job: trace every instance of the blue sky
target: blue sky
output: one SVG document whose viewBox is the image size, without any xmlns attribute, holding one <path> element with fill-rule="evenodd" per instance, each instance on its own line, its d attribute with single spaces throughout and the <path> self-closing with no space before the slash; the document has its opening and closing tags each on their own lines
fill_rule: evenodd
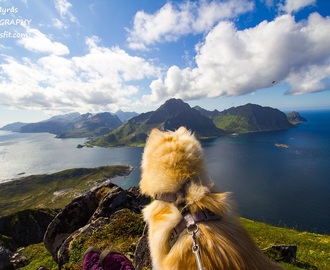
<svg viewBox="0 0 330 270">
<path fill-rule="evenodd" d="M 17 121 L 36 122 L 56 115 L 75 111 L 80 113 L 109 111 L 114 113 L 118 110 L 144 112 L 156 109 L 169 98 L 181 98 L 192 106 L 199 105 L 209 110 L 220 110 L 249 103 L 278 108 L 285 111 L 312 109 L 330 109 L 330 1 L 326 0 L 213 0 L 187 1 L 117 0 L 0 0 L 0 126 Z"/>
</svg>

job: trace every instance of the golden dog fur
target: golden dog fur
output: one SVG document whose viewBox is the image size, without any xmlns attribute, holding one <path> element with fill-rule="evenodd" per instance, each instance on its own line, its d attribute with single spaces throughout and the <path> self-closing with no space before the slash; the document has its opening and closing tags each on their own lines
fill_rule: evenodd
<svg viewBox="0 0 330 270">
<path fill-rule="evenodd" d="M 234 270 L 260 269 L 264 270 L 279 269 L 284 269 L 269 260 L 254 243 L 241 225 L 238 218 L 235 214 L 229 193 L 218 193 L 205 170 L 203 154 L 201 146 L 197 139 L 185 128 L 181 127 L 176 131 L 162 132 L 156 129 L 152 130 L 145 147 L 142 162 L 142 172 L 140 187 L 142 193 L 155 198 L 156 194 L 177 193 L 189 178 L 190 182 L 186 188 L 186 197 L 176 199 L 184 202 L 192 214 L 202 209 L 207 209 L 221 216 L 222 220 L 202 222 L 198 224 L 199 228 L 197 235 L 197 240 L 200 247 L 200 254 L 203 266 L 207 270 L 227 269 Z M 155 200 L 143 209 L 144 218 L 148 225 L 148 234 L 151 256 L 154 270 L 197 269 L 196 259 L 192 251 L 193 242 L 191 236 L 185 229 L 171 249 L 169 242 L 169 238 L 173 228 L 182 220 L 182 215 L 174 203 L 159 200 Z"/>
</svg>

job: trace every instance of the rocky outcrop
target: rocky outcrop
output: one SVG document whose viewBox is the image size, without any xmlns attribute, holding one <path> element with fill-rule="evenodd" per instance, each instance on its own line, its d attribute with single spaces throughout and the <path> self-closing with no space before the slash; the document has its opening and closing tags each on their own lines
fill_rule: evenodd
<svg viewBox="0 0 330 270">
<path fill-rule="evenodd" d="M 57 214 L 59 210 L 43 209 L 26 209 L 28 210 L 21 211 L 11 215 L 5 216 L 0 218 L 0 269 L 17 269 L 24 264 L 24 259 L 20 257 L 21 249 L 17 250 L 20 247 L 25 247 L 29 245 L 42 242 L 44 234 L 49 224 Z"/>
<path fill-rule="evenodd" d="M 145 268 L 145 267 L 151 269 L 152 269 L 152 265 L 148 241 L 148 229 L 147 224 L 145 227 L 142 235 L 138 242 L 134 255 L 134 260 L 133 264 L 134 264 L 136 270 L 141 270 Z"/>
<path fill-rule="evenodd" d="M 59 267 L 60 269 L 65 263 L 69 262 L 70 256 L 70 244 L 80 237 L 88 237 L 89 234 L 101 228 L 110 223 L 110 219 L 105 217 L 100 217 L 100 218 L 96 220 L 77 230 L 64 240 L 64 241 L 58 250 L 56 254 L 57 254 L 57 259 Z"/>
<path fill-rule="evenodd" d="M 60 269 L 64 264 L 68 263 L 72 254 L 72 248 L 78 243 L 89 240 L 91 235 L 99 233 L 102 234 L 107 233 L 110 227 L 121 237 L 123 237 L 123 242 L 134 235 L 135 239 L 133 245 L 134 249 L 130 251 L 128 255 L 133 262 L 137 264 L 137 270 L 150 266 L 150 257 L 148 247 L 147 237 L 145 234 L 141 237 L 144 225 L 141 214 L 141 209 L 150 202 L 149 198 L 140 195 L 139 188 L 135 187 L 125 190 L 114 184 L 107 182 L 89 191 L 83 195 L 75 199 L 62 210 L 41 209 L 25 210 L 12 215 L 0 218 L 0 270 L 5 269 L 17 269 L 29 264 L 23 254 L 24 248 L 17 249 L 31 244 L 44 242 L 45 246 L 59 266 Z M 104 241 L 110 244 L 113 239 L 110 235 L 106 235 Z M 142 238 L 137 242 L 139 237 Z"/>
<path fill-rule="evenodd" d="M 308 121 L 307 120 L 307 119 L 303 117 L 297 112 L 293 111 L 293 112 L 287 114 L 287 118 L 289 122 L 295 125 L 300 123 Z"/>
<path fill-rule="evenodd" d="M 0 235 L 5 237 L 6 241 L 6 245 L 11 251 L 15 251 L 18 247 L 27 246 L 33 244 L 42 242 L 44 234 L 50 222 L 51 222 L 58 212 L 57 210 L 43 209 L 27 209 L 29 210 L 24 210 L 11 215 L 0 218 Z"/>
<path fill-rule="evenodd" d="M 149 199 L 140 195 L 138 188 L 133 188 L 125 190 L 116 185 L 111 183 L 107 183 L 90 191 L 84 195 L 75 199 L 64 208 L 53 220 L 49 225 L 44 237 L 44 242 L 46 247 L 56 262 L 61 266 L 69 262 L 72 243 L 77 239 L 95 232 L 112 223 L 121 212 L 121 210 L 126 209 L 133 213 L 140 213 L 143 206 L 151 201 Z"/>
<path fill-rule="evenodd" d="M 6 269 L 10 268 L 11 264 L 11 257 L 13 254 L 5 245 L 1 240 L 0 243 L 0 269 Z"/>
</svg>

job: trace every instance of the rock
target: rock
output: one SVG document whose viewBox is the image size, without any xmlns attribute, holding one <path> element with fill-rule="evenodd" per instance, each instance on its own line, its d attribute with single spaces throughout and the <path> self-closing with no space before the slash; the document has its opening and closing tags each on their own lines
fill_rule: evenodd
<svg viewBox="0 0 330 270">
<path fill-rule="evenodd" d="M 64 208 L 53 220 L 49 225 L 46 232 L 44 236 L 44 243 L 47 249 L 53 257 L 56 262 L 58 262 L 57 256 L 57 252 L 60 248 L 64 241 L 75 231 L 80 228 L 85 226 L 88 222 L 90 218 L 98 207 L 99 199 L 96 192 L 89 191 L 86 195 L 79 197 L 75 199 Z"/>
<path fill-rule="evenodd" d="M 8 249 L 7 249 L 2 241 L 0 241 L 0 269 L 14 269 L 11 264 L 10 260 L 12 255 L 12 252 Z"/>
<path fill-rule="evenodd" d="M 44 234 L 49 224 L 53 219 L 57 213 L 57 210 L 43 209 L 27 209 L 29 210 L 24 210 L 11 215 L 0 218 L 0 235 L 4 235 L 11 240 L 7 243 L 7 247 L 11 249 L 11 251 L 15 251 L 17 247 L 22 246 L 24 247 L 33 244 L 42 242 Z"/>
<path fill-rule="evenodd" d="M 110 217 L 119 210 L 126 208 L 135 213 L 140 213 L 142 207 L 141 202 L 146 202 L 147 204 L 150 200 L 140 195 L 138 188 L 133 188 L 127 191 L 112 183 L 107 183 L 90 191 L 84 195 L 74 200 L 65 207 L 54 219 L 48 227 L 44 237 L 44 242 L 46 247 L 56 262 L 62 264 L 67 263 L 68 257 L 69 245 L 75 237 L 97 226 L 101 226 L 106 219 L 101 219 Z"/>
<path fill-rule="evenodd" d="M 118 186 L 113 186 L 104 196 L 100 201 L 100 203 L 98 207 L 95 211 L 90 219 L 91 222 L 99 218 L 100 217 L 108 217 L 116 211 L 123 208 L 123 206 L 127 200 L 127 191 L 124 190 Z"/>
<path fill-rule="evenodd" d="M 303 117 L 297 112 L 294 111 L 288 114 L 287 115 L 288 120 L 292 123 L 296 125 L 297 124 L 304 122 L 308 121 L 307 120 L 307 119 Z"/>
<path fill-rule="evenodd" d="M 144 229 L 143 234 L 139 240 L 134 254 L 134 259 L 133 264 L 136 270 L 142 270 L 146 268 L 152 269 L 152 264 L 148 242 L 148 234 L 147 236 L 148 231 L 147 224 Z"/>
<path fill-rule="evenodd" d="M 23 248 L 18 249 L 12 256 L 10 261 L 12 266 L 13 266 L 13 269 L 19 269 L 27 265 L 28 263 L 27 259 L 26 258 L 23 254 L 23 253 L 25 250 L 24 246 Z"/>
<path fill-rule="evenodd" d="M 71 252 L 70 244 L 74 241 L 79 237 L 86 235 L 87 235 L 110 223 L 110 218 L 101 217 L 100 218 L 96 220 L 77 230 L 68 237 L 61 246 L 58 251 L 57 254 L 59 269 L 61 269 L 63 265 L 69 262 L 70 256 L 70 250 Z"/>
<path fill-rule="evenodd" d="M 141 212 L 141 211 L 143 207 L 144 206 L 150 203 L 151 201 L 150 197 L 148 197 L 144 195 L 141 194 L 140 191 L 139 187 L 135 186 L 128 189 L 128 194 L 133 197 L 133 203 L 135 203 L 134 207 L 132 208 L 136 209 L 137 212 Z"/>
</svg>

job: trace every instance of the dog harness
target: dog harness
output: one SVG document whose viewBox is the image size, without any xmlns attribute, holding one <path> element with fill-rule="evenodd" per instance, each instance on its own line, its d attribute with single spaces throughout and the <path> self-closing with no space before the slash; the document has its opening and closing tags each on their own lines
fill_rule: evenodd
<svg viewBox="0 0 330 270">
<path fill-rule="evenodd" d="M 185 198 L 186 188 L 187 184 L 191 181 L 186 181 L 185 183 L 177 193 L 165 193 L 156 195 L 155 198 L 156 200 L 160 200 L 172 203 L 174 203 L 181 213 L 182 214 L 182 218 L 178 225 L 173 229 L 169 239 L 169 243 L 171 248 L 173 247 L 183 230 L 186 228 L 188 233 L 192 235 L 193 244 L 192 251 L 194 253 L 198 270 L 204 270 L 199 252 L 200 248 L 197 242 L 196 235 L 199 229 L 198 225 L 197 223 L 201 222 L 210 221 L 221 220 L 221 216 L 218 215 L 206 209 L 198 211 L 195 213 L 191 213 L 188 208 L 184 208 L 185 206 L 185 201 L 178 204 L 175 203 L 179 197 Z"/>
<path fill-rule="evenodd" d="M 212 212 L 207 209 L 198 211 L 194 213 L 190 213 L 189 209 L 185 208 L 185 201 L 176 205 L 182 215 L 182 218 L 178 225 L 173 229 L 169 240 L 171 248 L 174 245 L 182 232 L 186 227 L 188 231 L 197 226 L 197 223 L 210 221 L 221 220 L 221 216 L 218 215 Z M 167 201 L 165 202 L 175 203 L 179 197 L 185 198 L 185 192 L 187 184 L 191 181 L 187 181 L 181 188 L 177 193 L 169 193 L 157 194 L 155 197 L 156 200 Z"/>
</svg>

